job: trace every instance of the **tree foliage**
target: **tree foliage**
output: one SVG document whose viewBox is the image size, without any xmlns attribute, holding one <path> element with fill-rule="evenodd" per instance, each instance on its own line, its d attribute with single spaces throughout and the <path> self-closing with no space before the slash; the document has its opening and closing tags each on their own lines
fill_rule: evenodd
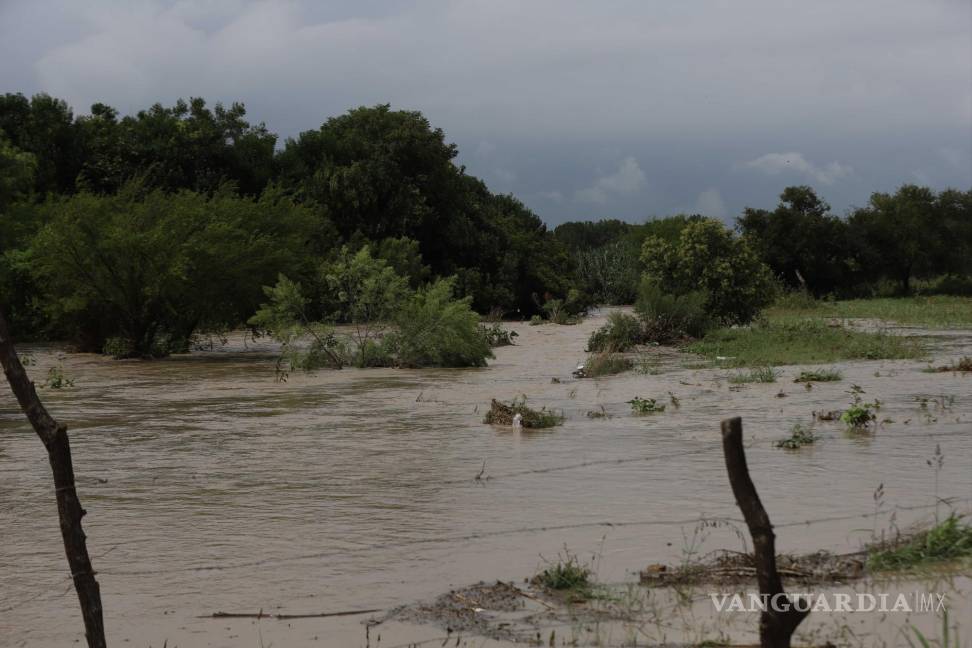
<svg viewBox="0 0 972 648">
<path fill-rule="evenodd" d="M 747 208 L 737 222 L 740 231 L 783 284 L 791 288 L 804 288 L 816 296 L 826 295 L 853 281 L 852 277 L 858 270 L 851 250 L 847 223 L 830 214 L 830 206 L 818 197 L 811 187 L 804 186 L 786 188 L 775 211 Z"/>
<path fill-rule="evenodd" d="M 681 296 L 700 291 L 705 294 L 705 310 L 708 315 L 726 324 L 744 324 L 753 320 L 762 308 L 771 302 L 775 294 L 771 274 L 766 266 L 742 238 L 737 237 L 720 222 L 713 219 L 701 219 L 688 224 L 682 229 L 677 243 L 672 244 L 657 236 L 647 238 L 642 249 L 642 260 L 646 269 L 646 277 L 668 295 Z"/>
<path fill-rule="evenodd" d="M 217 329 L 244 321 L 260 303 L 262 286 L 283 270 L 298 274 L 305 262 L 302 253 L 313 215 L 273 190 L 256 199 L 239 198 L 227 190 L 208 197 L 192 192 L 169 194 L 130 183 L 115 195 L 101 196 L 84 192 L 45 205 L 47 223 L 32 243 L 33 273 L 48 295 L 47 310 L 55 327 L 72 336 L 83 350 L 101 351 L 108 338 L 120 338 L 124 343 L 113 348 L 128 350 L 121 355 L 154 356 L 186 348 L 193 333 L 200 328 Z"/>
</svg>

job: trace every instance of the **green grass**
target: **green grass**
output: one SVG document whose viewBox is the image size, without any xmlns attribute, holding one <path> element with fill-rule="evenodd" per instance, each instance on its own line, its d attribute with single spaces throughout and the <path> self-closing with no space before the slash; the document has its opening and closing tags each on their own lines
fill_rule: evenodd
<svg viewBox="0 0 972 648">
<path fill-rule="evenodd" d="M 916 339 L 879 332 L 866 332 L 831 326 L 821 320 L 770 320 L 747 328 L 719 329 L 708 334 L 701 340 L 687 346 L 683 349 L 712 359 L 723 357 L 722 365 L 732 367 L 752 367 L 800 364 L 821 364 L 844 360 L 867 359 L 910 359 L 923 357 L 925 353 L 922 343 Z"/>
<path fill-rule="evenodd" d="M 836 369 L 816 369 L 814 370 L 805 370 L 800 372 L 798 376 L 794 379 L 794 383 L 829 382 L 838 381 L 842 380 L 842 373 Z"/>
<path fill-rule="evenodd" d="M 771 366 L 754 368 L 746 372 L 742 372 L 734 374 L 728 377 L 728 382 L 734 384 L 757 383 L 775 383 L 779 373 Z"/>
<path fill-rule="evenodd" d="M 908 539 L 902 544 L 888 548 L 878 547 L 869 550 L 867 562 L 868 568 L 877 571 L 906 569 L 932 563 L 972 557 L 972 527 L 962 522 L 959 516 L 952 514 L 939 524 Z"/>
<path fill-rule="evenodd" d="M 919 297 L 879 298 L 837 301 L 817 301 L 806 299 L 786 299 L 767 310 L 766 315 L 772 319 L 799 317 L 834 318 L 860 318 L 885 320 L 903 324 L 936 328 L 955 328 L 972 327 L 972 297 L 946 296 L 921 296 Z"/>
</svg>

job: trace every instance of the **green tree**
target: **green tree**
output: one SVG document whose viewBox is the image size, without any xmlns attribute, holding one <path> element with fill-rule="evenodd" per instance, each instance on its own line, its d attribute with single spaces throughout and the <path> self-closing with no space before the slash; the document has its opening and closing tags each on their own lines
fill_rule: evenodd
<svg viewBox="0 0 972 648">
<path fill-rule="evenodd" d="M 868 206 L 855 210 L 849 218 L 849 225 L 857 243 L 865 267 L 869 269 L 872 279 L 885 277 L 896 281 L 903 293 L 910 293 L 912 279 L 933 276 L 947 271 L 951 234 L 946 221 L 940 217 L 935 193 L 927 187 L 904 185 L 893 194 L 873 193 Z"/>
<path fill-rule="evenodd" d="M 36 166 L 36 156 L 13 147 L 0 130 L 0 309 L 7 313 L 12 330 L 22 339 L 37 336 L 43 324 L 35 299 L 36 292 L 29 275 L 30 256 L 27 246 L 39 225 L 38 209 L 27 199 L 33 189 Z"/>
<path fill-rule="evenodd" d="M 256 200 L 238 198 L 229 191 L 220 191 L 210 197 L 187 191 L 168 194 L 133 184 L 108 197 L 85 192 L 46 204 L 48 222 L 32 242 L 34 279 L 44 288 L 48 312 L 63 333 L 73 336 L 83 350 L 100 351 L 111 337 L 114 355 L 155 356 L 186 349 L 193 332 L 240 325 L 262 299 L 262 287 L 280 272 L 307 273 L 304 248 L 314 215 L 273 190 Z"/>
<path fill-rule="evenodd" d="M 456 204 L 462 171 L 452 163 L 458 151 L 454 144 L 446 144 L 442 129 L 433 129 L 421 113 L 413 111 L 394 111 L 387 104 L 354 109 L 343 115 L 328 119 L 318 130 L 302 132 L 297 139 L 288 140 L 279 160 L 283 180 L 302 195 L 324 206 L 343 237 L 348 238 L 358 230 L 371 240 L 407 236 L 422 241 L 429 239 L 438 224 Z"/>
<path fill-rule="evenodd" d="M 705 296 L 705 313 L 725 324 L 746 324 L 753 320 L 763 307 L 771 303 L 775 295 L 774 285 L 770 271 L 743 239 L 735 236 L 719 221 L 706 218 L 689 223 L 682 229 L 677 243 L 673 244 L 655 236 L 649 236 L 643 245 L 642 258 L 648 280 L 655 283 L 663 293 L 680 297 L 700 290 Z"/>
<path fill-rule="evenodd" d="M 607 219 L 598 221 L 568 222 L 558 225 L 553 232 L 555 238 L 565 245 L 571 252 L 575 253 L 600 248 L 606 245 L 615 243 L 619 240 L 630 234 L 633 228 L 631 224 L 615 219 Z"/>
<path fill-rule="evenodd" d="M 830 206 L 818 197 L 812 188 L 805 186 L 793 186 L 785 189 L 780 196 L 780 202 L 774 211 L 746 208 L 743 215 L 737 219 L 737 226 L 752 247 L 785 285 L 795 288 L 805 288 L 817 296 L 835 292 L 848 293 L 858 281 L 846 223 L 829 212 Z"/>
<path fill-rule="evenodd" d="M 399 274 L 384 260 L 372 256 L 369 246 L 365 246 L 355 253 L 351 253 L 347 247 L 342 248 L 336 259 L 324 265 L 321 271 L 324 289 L 323 301 L 325 317 L 330 320 L 346 322 L 352 325 L 351 337 L 355 351 L 354 364 L 360 367 L 387 363 L 380 345 L 381 337 L 408 295 L 408 278 Z"/>
</svg>

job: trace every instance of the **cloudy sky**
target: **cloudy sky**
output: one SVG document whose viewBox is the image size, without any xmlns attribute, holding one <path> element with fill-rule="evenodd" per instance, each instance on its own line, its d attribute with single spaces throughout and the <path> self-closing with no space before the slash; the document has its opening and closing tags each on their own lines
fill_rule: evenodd
<svg viewBox="0 0 972 648">
<path fill-rule="evenodd" d="M 870 192 L 910 182 L 972 189 L 972 2 L 968 0 L 439 0 L 250 1 L 246 0 L 0 0 L 0 92 L 47 93 L 64 98 L 81 114 L 99 100 L 126 112 L 188 96 L 246 104 L 249 117 L 287 138 L 353 106 L 389 102 L 396 108 L 419 109 L 460 148 L 460 161 L 497 191 L 514 193 L 552 225 L 566 220 L 617 217 L 633 221 L 684 210 L 731 219 L 745 206 L 772 206 L 788 184 L 811 184 L 839 211 L 865 203 Z"/>
</svg>

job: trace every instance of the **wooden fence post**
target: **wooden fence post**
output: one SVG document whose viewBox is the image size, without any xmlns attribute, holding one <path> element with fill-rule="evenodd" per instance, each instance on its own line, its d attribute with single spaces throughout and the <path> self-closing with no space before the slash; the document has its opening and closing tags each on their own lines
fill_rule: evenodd
<svg viewBox="0 0 972 648">
<path fill-rule="evenodd" d="M 26 373 L 14 347 L 3 313 L 0 311 L 0 363 L 23 412 L 46 448 L 52 469 L 62 537 L 67 559 L 79 600 L 89 648 L 106 648 L 106 644 L 100 591 L 86 546 L 86 539 L 82 526 L 82 518 L 85 514 L 77 495 L 67 428 L 51 417 L 37 395 L 35 388 Z"/>
<path fill-rule="evenodd" d="M 742 512 L 753 541 L 755 564 L 759 589 L 767 604 L 760 617 L 760 648 L 790 648 L 792 634 L 809 612 L 794 609 L 793 603 L 785 593 L 776 565 L 775 536 L 771 522 L 761 502 L 748 470 L 742 438 L 742 421 L 739 416 L 721 421 L 724 455 L 730 484 L 737 503 Z"/>
</svg>

